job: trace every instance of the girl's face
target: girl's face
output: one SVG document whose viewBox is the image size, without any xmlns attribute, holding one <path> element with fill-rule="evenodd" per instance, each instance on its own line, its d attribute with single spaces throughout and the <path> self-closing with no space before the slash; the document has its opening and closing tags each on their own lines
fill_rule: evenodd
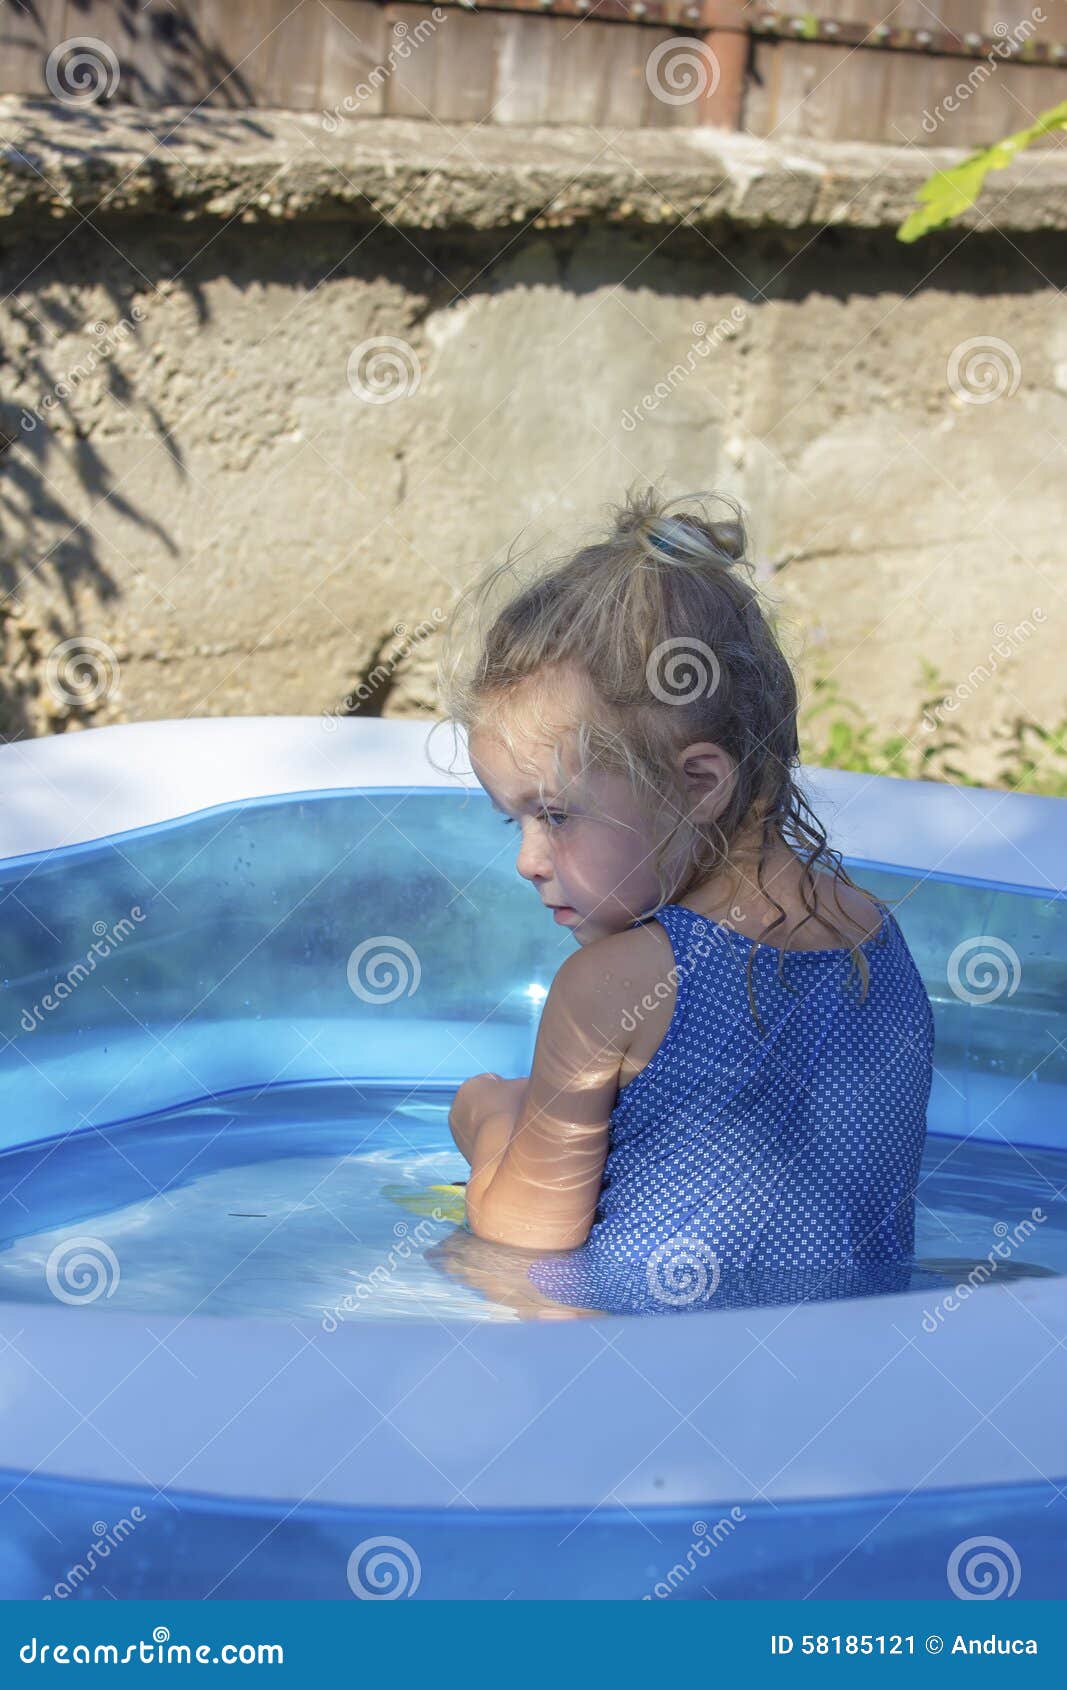
<svg viewBox="0 0 1067 1690">
<path fill-rule="evenodd" d="M 564 779 L 562 791 L 553 786 L 551 749 L 522 737 L 513 726 L 518 755 L 532 772 L 518 766 L 508 747 L 484 731 L 473 729 L 468 738 L 468 753 L 474 774 L 515 831 L 518 844 L 517 872 L 531 883 L 543 904 L 556 910 L 555 921 L 570 928 L 580 945 L 625 929 L 660 901 L 660 888 L 651 864 L 656 840 L 624 777 L 594 771 L 580 788 L 574 777 L 573 729 L 561 732 Z M 538 775 L 544 780 L 545 799 L 538 797 Z"/>
</svg>

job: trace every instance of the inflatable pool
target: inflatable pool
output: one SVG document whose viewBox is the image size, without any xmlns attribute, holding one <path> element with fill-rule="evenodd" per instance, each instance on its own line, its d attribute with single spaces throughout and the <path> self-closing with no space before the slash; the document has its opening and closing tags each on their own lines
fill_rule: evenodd
<svg viewBox="0 0 1067 1690">
<path fill-rule="evenodd" d="M 151 723 L 94 730 L 0 747 L 0 898 L 3 904 L 0 1160 L 0 1576 L 8 1598 L 756 1598 L 1061 1596 L 1067 1504 L 1067 1145 L 1067 802 L 806 768 L 804 789 L 855 878 L 893 904 L 934 1002 L 937 1042 L 913 1277 L 880 1293 L 804 1295 L 732 1306 L 680 1299 L 656 1314 L 560 1304 L 533 1289 L 521 1253 L 483 1244 L 462 1225 L 462 1162 L 446 1130 L 450 1095 L 470 1073 L 527 1074 L 550 979 L 573 945 L 514 874 L 513 849 L 445 726 L 372 720 L 248 718 Z"/>
</svg>

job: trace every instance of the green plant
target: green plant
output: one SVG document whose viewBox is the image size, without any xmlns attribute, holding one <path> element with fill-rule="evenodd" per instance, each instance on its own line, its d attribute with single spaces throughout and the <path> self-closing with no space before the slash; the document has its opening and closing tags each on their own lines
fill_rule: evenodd
<svg viewBox="0 0 1067 1690">
<path fill-rule="evenodd" d="M 936 667 L 921 659 L 923 693 L 910 732 L 882 733 L 855 702 L 842 696 L 837 681 L 817 675 L 812 684 L 810 705 L 801 713 L 800 728 L 803 760 L 815 765 L 904 778 L 949 781 L 961 785 L 990 785 L 1052 796 L 1067 796 L 1067 719 L 1051 730 L 1020 716 L 995 736 L 1003 742 L 998 773 L 993 782 L 968 770 L 958 756 L 967 749 L 954 716 L 944 711 L 951 684 L 938 674 Z"/>
<path fill-rule="evenodd" d="M 904 735 L 890 735 L 878 740 L 875 726 L 854 702 L 842 697 L 837 682 L 818 676 L 813 683 L 814 702 L 803 716 L 800 736 L 805 737 L 814 723 L 831 711 L 845 712 L 823 722 L 823 736 L 813 759 L 823 766 L 850 769 L 860 772 L 906 775 L 908 743 Z"/>
<path fill-rule="evenodd" d="M 1022 717 L 1016 717 L 1003 736 L 1007 741 L 1002 758 L 1000 778 L 1005 786 L 1047 796 L 1067 796 L 1067 717 L 1058 728 L 1049 730 Z M 1031 751 L 1031 742 L 1037 740 L 1037 746 Z"/>
<path fill-rule="evenodd" d="M 1020 152 L 1042 135 L 1067 126 L 1067 101 L 1042 113 L 1031 126 L 987 147 L 972 153 L 957 166 L 947 171 L 936 170 L 916 191 L 919 207 L 911 213 L 897 231 L 897 239 L 909 244 L 930 230 L 949 223 L 976 202 L 989 171 L 1006 168 Z"/>
</svg>

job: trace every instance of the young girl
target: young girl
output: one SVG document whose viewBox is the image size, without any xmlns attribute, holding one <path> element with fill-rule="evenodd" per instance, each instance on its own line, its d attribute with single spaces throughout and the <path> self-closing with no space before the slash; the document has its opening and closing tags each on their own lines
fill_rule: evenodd
<svg viewBox="0 0 1067 1690">
<path fill-rule="evenodd" d="M 853 884 L 798 787 L 797 686 L 751 579 L 741 515 L 714 521 L 696 500 L 665 501 L 652 489 L 628 496 L 607 536 L 527 583 L 494 613 L 470 660 L 447 655 L 438 677 L 447 716 L 465 729 L 472 769 L 517 839 L 516 871 L 578 945 L 556 974 L 542 1012 L 530 1078 L 514 1081 L 482 1073 L 459 1087 L 449 1120 L 456 1144 L 470 1163 L 466 1221 L 483 1241 L 569 1254 L 532 1264 L 532 1283 L 556 1298 L 599 1305 L 613 1273 L 663 1308 L 734 1298 L 762 1277 L 852 1287 L 873 1269 L 904 1270 L 903 1289 L 913 1248 L 914 1202 L 932 1074 L 933 1016 L 922 981 L 893 913 Z M 476 587 L 472 603 L 483 608 L 510 565 L 505 562 Z"/>
</svg>

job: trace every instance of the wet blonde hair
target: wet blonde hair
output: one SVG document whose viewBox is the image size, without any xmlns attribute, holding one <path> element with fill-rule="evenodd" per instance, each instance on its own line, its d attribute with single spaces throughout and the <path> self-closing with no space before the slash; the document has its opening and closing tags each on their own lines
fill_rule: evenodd
<svg viewBox="0 0 1067 1690">
<path fill-rule="evenodd" d="M 444 717 L 467 731 L 488 731 L 508 748 L 518 767 L 524 767 L 508 722 L 508 705 L 522 687 L 523 730 L 552 748 L 557 792 L 564 786 L 559 722 L 551 719 L 552 672 L 564 666 L 585 681 L 591 709 L 572 729 L 579 773 L 567 783 L 572 787 L 591 771 L 623 775 L 660 836 L 651 860 L 660 888 L 659 909 L 730 865 L 731 844 L 762 814 L 756 885 L 780 913 L 762 932 L 772 933 L 787 917 L 764 883 L 764 864 L 776 834 L 792 845 L 804 863 L 800 894 L 807 912 L 787 934 L 787 939 L 816 914 L 814 864 L 828 862 L 836 881 L 854 885 L 798 786 L 797 686 L 752 578 L 742 508 L 723 494 L 696 494 L 668 500 L 650 486 L 611 508 L 611 532 L 523 581 L 517 578 L 512 555 L 483 573 L 461 598 L 448 628 L 438 670 L 438 694 Z M 675 760 L 678 750 L 704 740 L 726 749 L 736 766 L 736 780 L 727 806 L 714 821 L 689 820 L 690 796 Z M 848 946 L 854 964 L 866 995 L 869 966 L 858 944 Z M 762 1033 L 752 982 L 754 939 L 745 972 L 750 1008 Z M 700 504 L 710 498 L 729 507 L 729 518 L 712 518 Z M 822 918 L 842 941 L 846 937 L 831 919 Z"/>
</svg>

